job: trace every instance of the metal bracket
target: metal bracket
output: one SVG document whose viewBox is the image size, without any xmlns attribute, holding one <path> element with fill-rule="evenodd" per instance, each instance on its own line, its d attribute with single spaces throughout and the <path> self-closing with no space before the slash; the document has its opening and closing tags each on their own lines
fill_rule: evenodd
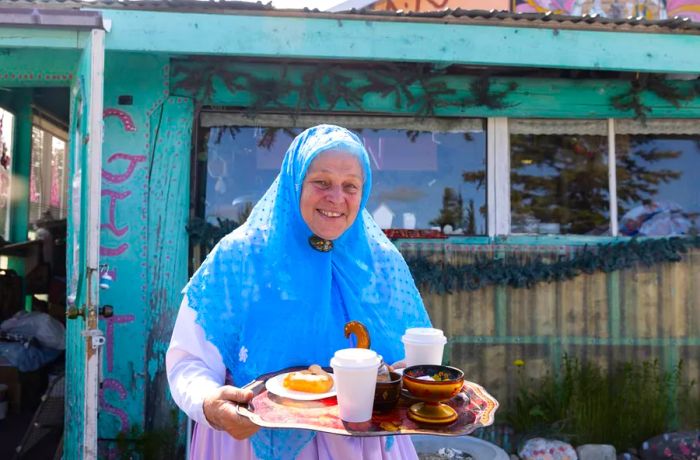
<svg viewBox="0 0 700 460">
<path fill-rule="evenodd" d="M 91 341 L 92 349 L 96 350 L 105 344 L 106 340 L 101 330 L 97 329 L 92 329 L 88 330 L 81 331 L 81 335 L 84 337 L 91 337 Z"/>
</svg>

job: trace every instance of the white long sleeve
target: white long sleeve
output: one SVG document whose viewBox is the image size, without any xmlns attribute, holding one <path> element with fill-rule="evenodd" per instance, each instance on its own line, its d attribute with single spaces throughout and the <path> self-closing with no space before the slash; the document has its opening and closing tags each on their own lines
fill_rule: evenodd
<svg viewBox="0 0 700 460">
<path fill-rule="evenodd" d="M 199 324 L 195 321 L 197 313 L 188 305 L 187 296 L 184 296 L 177 317 L 169 347 L 166 354 L 166 370 L 172 397 L 176 403 L 192 420 L 211 428 L 203 413 L 203 401 L 207 395 L 224 384 L 226 369 L 221 356 L 217 348 L 205 338 L 205 333 Z"/>
</svg>

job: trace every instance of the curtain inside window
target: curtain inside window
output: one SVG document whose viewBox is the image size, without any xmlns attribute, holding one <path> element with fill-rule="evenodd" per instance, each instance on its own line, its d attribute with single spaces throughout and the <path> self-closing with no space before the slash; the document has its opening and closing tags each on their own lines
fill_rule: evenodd
<svg viewBox="0 0 700 460">
<path fill-rule="evenodd" d="M 422 120 L 406 117 L 348 116 L 350 115 L 303 115 L 295 116 L 283 114 L 269 114 L 259 115 L 253 118 L 241 113 L 213 112 L 203 112 L 200 117 L 200 123 L 202 127 L 244 126 L 275 127 L 308 127 L 326 123 L 336 124 L 350 129 L 396 129 L 422 131 L 455 132 L 479 132 L 484 131 L 484 119 L 467 119 L 427 118 Z"/>
</svg>

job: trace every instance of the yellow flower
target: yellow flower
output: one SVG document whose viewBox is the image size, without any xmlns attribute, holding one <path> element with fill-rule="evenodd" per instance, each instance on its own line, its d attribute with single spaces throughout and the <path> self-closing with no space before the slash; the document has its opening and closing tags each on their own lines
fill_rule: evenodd
<svg viewBox="0 0 700 460">
<path fill-rule="evenodd" d="M 518 367 L 521 367 L 525 365 L 525 363 L 524 361 L 520 359 L 515 359 L 517 360 L 513 361 L 513 364 Z"/>
</svg>

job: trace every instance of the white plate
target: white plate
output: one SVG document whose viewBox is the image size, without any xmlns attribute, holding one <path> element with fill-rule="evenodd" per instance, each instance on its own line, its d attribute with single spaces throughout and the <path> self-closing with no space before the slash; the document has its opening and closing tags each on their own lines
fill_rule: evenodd
<svg viewBox="0 0 700 460">
<path fill-rule="evenodd" d="M 335 385 L 332 386 L 331 390 L 325 393 L 311 393 L 291 390 L 283 386 L 283 382 L 285 377 L 288 373 L 280 374 L 267 380 L 265 386 L 268 391 L 276 395 L 287 398 L 298 400 L 310 401 L 313 400 L 318 400 L 334 396 L 336 395 Z M 329 375 L 333 378 L 332 374 Z"/>
</svg>

